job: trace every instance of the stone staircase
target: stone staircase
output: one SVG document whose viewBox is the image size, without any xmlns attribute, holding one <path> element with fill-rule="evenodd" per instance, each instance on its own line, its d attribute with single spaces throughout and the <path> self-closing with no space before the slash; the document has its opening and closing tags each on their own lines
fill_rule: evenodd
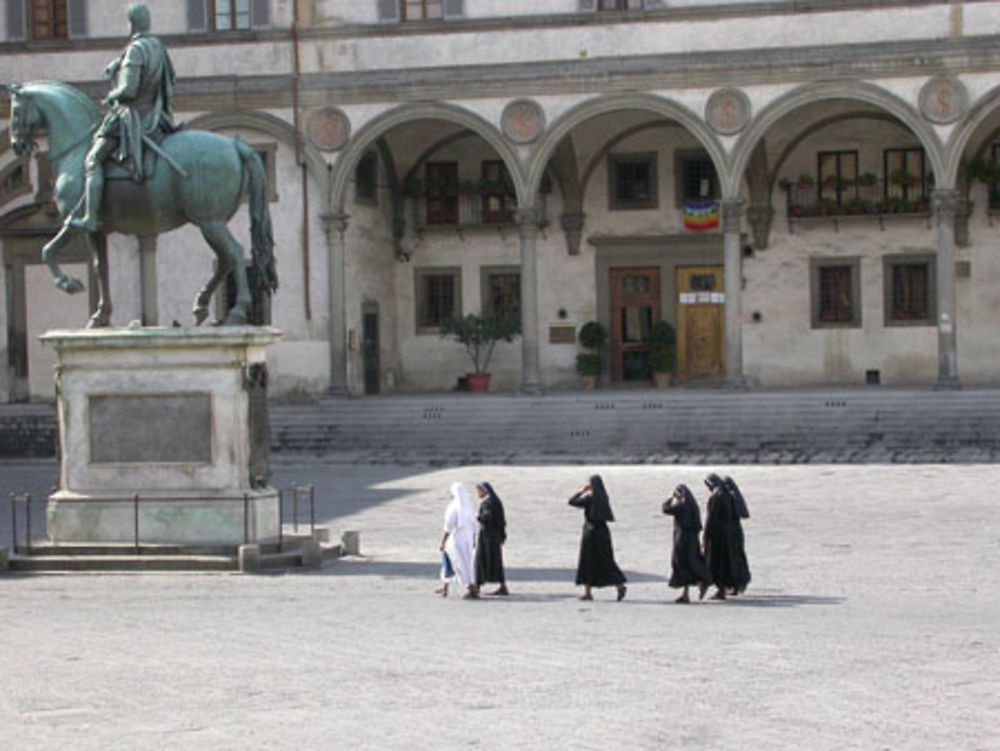
<svg viewBox="0 0 1000 751">
<path fill-rule="evenodd" d="M 973 389 L 948 391 L 873 388 L 859 389 L 725 391 L 692 389 L 582 392 L 541 396 L 456 394 L 329 399 L 301 405 L 275 404 L 271 414 L 271 441 L 275 455 L 319 456 L 359 462 L 497 463 L 689 462 L 774 463 L 807 462 L 915 462 L 994 461 L 1000 451 L 1000 390 Z"/>
<path fill-rule="evenodd" d="M 271 443 L 274 460 L 322 457 L 327 461 L 378 463 L 480 463 L 706 462 L 721 463 L 867 462 L 991 462 L 1000 458 L 1000 389 L 931 390 L 876 388 L 723 391 L 679 388 L 668 390 L 604 390 L 530 396 L 511 394 L 470 395 L 457 393 L 320 399 L 306 402 L 271 404 Z M 57 442 L 54 408 L 44 405 L 8 405 L 0 407 L 0 457 L 54 456 Z"/>
</svg>

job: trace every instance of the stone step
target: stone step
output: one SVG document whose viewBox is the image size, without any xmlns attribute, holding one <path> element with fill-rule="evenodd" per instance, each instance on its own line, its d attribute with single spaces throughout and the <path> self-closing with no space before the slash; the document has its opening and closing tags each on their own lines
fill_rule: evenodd
<svg viewBox="0 0 1000 751">
<path fill-rule="evenodd" d="M 237 560 L 235 556 L 210 555 L 104 555 L 11 555 L 9 559 L 9 569 L 13 571 L 34 572 L 144 572 L 161 571 L 174 572 L 197 571 L 237 571 Z"/>
</svg>

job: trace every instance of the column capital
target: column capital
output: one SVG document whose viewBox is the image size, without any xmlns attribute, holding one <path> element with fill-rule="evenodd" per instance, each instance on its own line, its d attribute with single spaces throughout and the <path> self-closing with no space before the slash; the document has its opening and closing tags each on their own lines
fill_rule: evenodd
<svg viewBox="0 0 1000 751">
<path fill-rule="evenodd" d="M 522 230 L 529 226 L 533 229 L 537 229 L 540 216 L 540 212 L 534 207 L 527 207 L 525 208 L 518 208 L 514 213 L 515 221 Z"/>
<path fill-rule="evenodd" d="M 319 215 L 329 239 L 332 239 L 332 233 L 336 233 L 342 236 L 346 231 L 349 221 L 349 215 L 345 213 L 326 213 Z"/>
<path fill-rule="evenodd" d="M 724 233 L 739 233 L 741 228 L 741 218 L 744 201 L 738 198 L 732 199 L 724 199 L 720 201 L 720 205 L 722 217 L 722 228 Z"/>
<path fill-rule="evenodd" d="M 939 225 L 943 222 L 949 224 L 953 222 L 957 211 L 960 196 L 958 191 L 953 189 L 935 189 L 931 191 L 932 204 L 935 217 Z"/>
</svg>

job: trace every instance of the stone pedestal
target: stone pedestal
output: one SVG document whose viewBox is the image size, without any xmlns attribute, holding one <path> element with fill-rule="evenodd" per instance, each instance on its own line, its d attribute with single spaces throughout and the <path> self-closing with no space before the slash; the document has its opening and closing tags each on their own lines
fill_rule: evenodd
<svg viewBox="0 0 1000 751">
<path fill-rule="evenodd" d="M 48 534 L 53 543 L 128 543 L 192 545 L 234 545 L 276 542 L 279 536 L 279 496 L 269 483 L 266 347 L 280 337 L 278 330 L 262 327 L 223 327 L 211 329 L 152 328 L 50 331 L 40 338 L 55 349 L 60 443 L 60 485 L 48 502 Z"/>
</svg>

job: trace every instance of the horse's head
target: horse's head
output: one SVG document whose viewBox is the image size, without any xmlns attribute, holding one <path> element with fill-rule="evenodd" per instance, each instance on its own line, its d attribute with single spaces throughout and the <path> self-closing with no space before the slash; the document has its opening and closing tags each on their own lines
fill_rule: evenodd
<svg viewBox="0 0 1000 751">
<path fill-rule="evenodd" d="M 40 114 L 30 94 L 24 90 L 22 86 L 17 84 L 10 84 L 8 88 L 11 98 L 10 142 L 15 155 L 29 154 L 38 146 L 32 135 L 41 127 L 41 119 Z"/>
</svg>

